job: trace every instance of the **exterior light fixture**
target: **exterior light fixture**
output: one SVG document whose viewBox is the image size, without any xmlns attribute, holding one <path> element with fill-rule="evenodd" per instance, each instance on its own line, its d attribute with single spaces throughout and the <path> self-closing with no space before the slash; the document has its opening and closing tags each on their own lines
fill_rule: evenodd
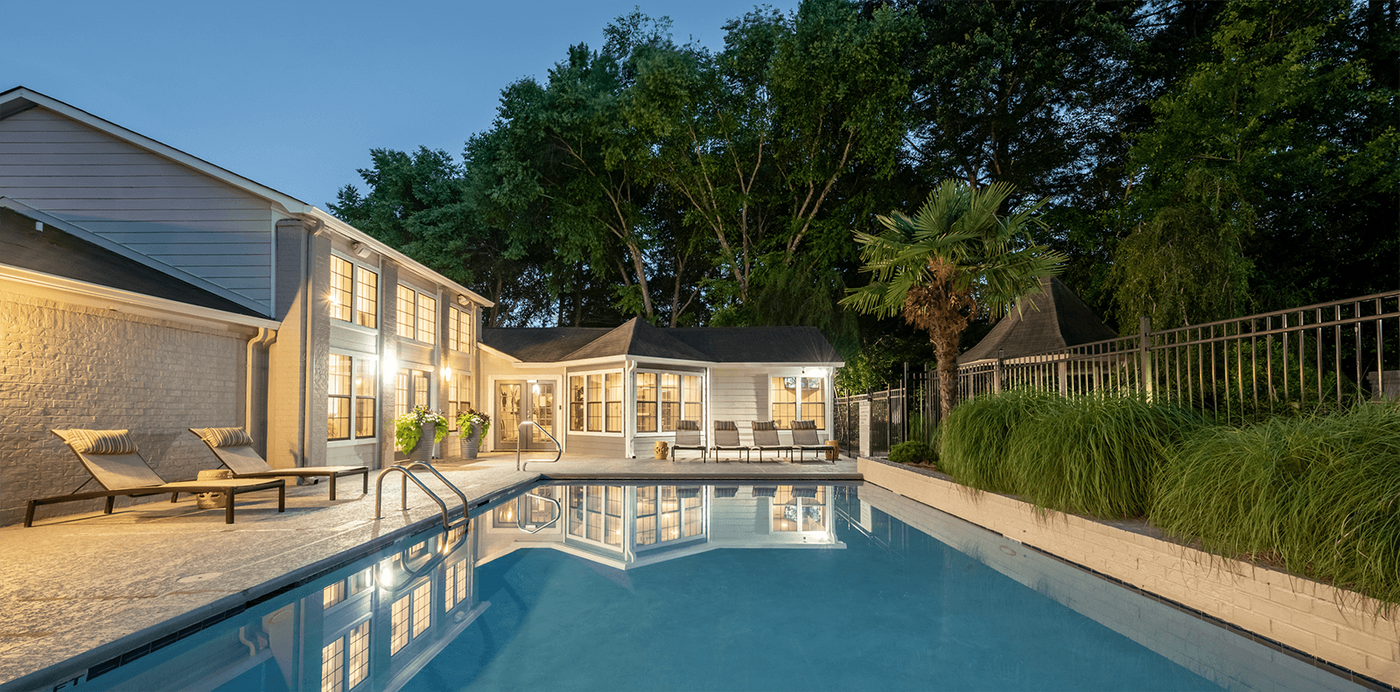
<svg viewBox="0 0 1400 692">
<path fill-rule="evenodd" d="M 458 295 L 456 298 L 456 302 L 461 306 L 466 307 L 470 304 L 466 296 Z"/>
<path fill-rule="evenodd" d="M 367 259 L 372 253 L 372 248 L 359 241 L 352 243 L 351 248 L 355 255 L 363 259 Z"/>
<path fill-rule="evenodd" d="M 441 374 L 444 380 L 450 380 L 452 376 L 452 372 L 451 368 L 447 366 L 443 366 L 441 369 Z"/>
</svg>

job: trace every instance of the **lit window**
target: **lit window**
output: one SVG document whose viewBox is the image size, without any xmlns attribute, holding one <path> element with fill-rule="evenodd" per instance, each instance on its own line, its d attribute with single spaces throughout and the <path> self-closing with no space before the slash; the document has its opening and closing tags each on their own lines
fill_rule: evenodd
<svg viewBox="0 0 1400 692">
<path fill-rule="evenodd" d="M 772 418 L 778 428 L 789 428 L 792 420 L 813 420 L 817 429 L 825 429 L 825 400 L 825 378 L 791 377 L 772 377 Z"/>
<path fill-rule="evenodd" d="M 355 319 L 357 324 L 373 329 L 377 328 L 378 294 L 378 274 L 363 267 L 356 266 L 355 293 Z"/>
<path fill-rule="evenodd" d="M 456 579 L 457 564 L 453 564 L 445 566 L 444 575 L 444 612 L 450 611 L 456 603 L 454 586 Z"/>
<path fill-rule="evenodd" d="M 323 609 L 328 608 L 339 603 L 345 599 L 345 585 L 343 581 L 339 581 L 328 586 L 323 589 Z"/>
<path fill-rule="evenodd" d="M 397 318 L 396 333 L 398 337 L 411 339 L 415 337 L 416 292 L 412 289 L 398 284 L 396 298 L 396 314 Z"/>
<path fill-rule="evenodd" d="M 468 313 L 449 306 L 448 313 L 448 349 L 456 351 L 468 351 L 470 346 L 470 317 Z"/>
<path fill-rule="evenodd" d="M 436 299 L 420 293 L 417 297 L 417 331 L 416 336 L 417 340 L 426 343 L 436 343 Z"/>
<path fill-rule="evenodd" d="M 429 407 L 429 373 L 425 371 L 416 371 L 412 371 L 413 389 L 413 401 L 415 407 Z"/>
<path fill-rule="evenodd" d="M 332 255 L 330 259 L 330 318 L 348 322 L 352 320 L 352 286 L 353 264 L 339 257 Z"/>
<path fill-rule="evenodd" d="M 602 431 L 603 395 L 603 378 L 601 373 L 587 376 L 588 386 L 588 431 Z"/>
<path fill-rule="evenodd" d="M 323 647 L 322 658 L 322 679 L 321 692 L 341 692 L 342 685 L 344 661 L 343 654 L 343 640 L 338 638 Z"/>
<path fill-rule="evenodd" d="M 377 362 L 369 359 L 356 359 L 355 388 L 355 438 L 372 438 L 376 436 L 377 377 Z"/>
<path fill-rule="evenodd" d="M 403 648 L 409 641 L 409 618 L 411 602 L 410 596 L 407 595 L 393 603 L 391 611 L 391 632 L 390 649 L 391 655 L 395 654 Z"/>
<path fill-rule="evenodd" d="M 395 397 L 394 401 L 395 413 L 395 417 L 400 417 L 407 413 L 409 409 L 410 393 L 410 371 L 406 369 L 400 369 L 396 376 Z"/>
<path fill-rule="evenodd" d="M 796 490 L 791 486 L 779 486 L 772 501 L 772 530 L 778 532 L 825 531 L 825 505 L 826 489 L 821 487 Z"/>
<path fill-rule="evenodd" d="M 569 381 L 569 404 L 570 408 L 569 425 L 570 431 L 583 431 L 585 422 L 584 414 L 585 410 L 585 379 L 581 376 L 570 376 Z"/>
<path fill-rule="evenodd" d="M 328 440 L 343 440 L 351 438 L 351 421 L 354 420 L 354 438 L 372 438 L 376 436 L 376 414 L 377 396 L 376 361 L 368 359 L 353 359 L 349 356 L 331 353 L 329 357 L 328 406 Z"/>
<path fill-rule="evenodd" d="M 655 373 L 639 372 L 636 376 L 637 418 L 637 432 L 674 432 L 684 412 L 684 420 L 702 421 L 703 416 L 703 377 L 696 375 L 684 375 L 669 373 Z"/>
<path fill-rule="evenodd" d="M 341 440 L 350 438 L 351 405 L 351 357 L 343 355 L 329 354 L 328 411 L 328 440 Z"/>
<path fill-rule="evenodd" d="M 352 689 L 369 677 L 369 662 L 370 622 L 367 620 L 352 630 L 349 636 L 349 659 L 347 688 Z"/>
<path fill-rule="evenodd" d="M 431 581 L 426 581 L 413 590 L 412 636 L 417 637 L 429 628 L 431 617 Z"/>
</svg>

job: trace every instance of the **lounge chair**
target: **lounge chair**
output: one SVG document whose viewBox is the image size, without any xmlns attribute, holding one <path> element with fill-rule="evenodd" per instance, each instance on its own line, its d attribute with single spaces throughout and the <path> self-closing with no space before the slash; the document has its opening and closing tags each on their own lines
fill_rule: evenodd
<svg viewBox="0 0 1400 692">
<path fill-rule="evenodd" d="M 752 426 L 754 442 L 753 449 L 758 450 L 759 461 L 763 462 L 763 450 L 774 450 L 778 452 L 787 451 L 790 461 L 792 449 L 790 445 L 781 444 L 775 423 L 771 421 L 752 421 Z"/>
<path fill-rule="evenodd" d="M 195 429 L 188 429 L 205 442 L 218 459 L 238 478 L 309 477 L 327 477 L 329 481 L 329 500 L 336 501 L 336 487 L 337 479 L 344 476 L 362 475 L 362 493 L 367 494 L 369 468 L 365 466 L 337 466 L 299 467 L 276 469 L 271 466 L 252 449 L 252 440 L 242 428 L 211 428 Z"/>
<path fill-rule="evenodd" d="M 832 449 L 832 448 L 820 442 L 817 435 L 815 422 L 811 420 L 793 420 L 790 425 L 794 440 L 793 448 L 799 451 L 799 461 L 805 461 L 805 451 L 812 450 L 820 452 L 816 460 L 823 460 L 824 454 Z M 836 462 L 831 460 L 832 465 Z"/>
<path fill-rule="evenodd" d="M 743 451 L 747 457 L 750 447 L 741 444 L 737 425 L 732 421 L 714 421 L 713 445 L 711 449 L 716 453 L 716 462 L 720 461 L 720 452 L 726 450 Z"/>
<path fill-rule="evenodd" d="M 279 494 L 278 511 L 285 512 L 285 482 L 281 478 L 263 481 L 232 479 L 187 481 L 168 483 L 159 477 L 140 454 L 126 430 L 50 430 L 65 442 L 96 481 L 103 486 L 104 490 L 28 500 L 24 527 L 32 526 L 36 506 L 99 498 L 106 498 L 104 513 L 112 513 L 115 498 L 119 496 L 137 497 L 170 493 L 172 503 L 177 501 L 180 493 L 222 493 L 225 500 L 225 520 L 228 525 L 234 523 L 236 494 L 276 488 Z"/>
<path fill-rule="evenodd" d="M 675 462 L 675 452 L 679 449 L 699 450 L 702 454 L 702 462 L 707 460 L 707 449 L 702 442 L 698 421 L 680 420 L 677 424 L 674 443 L 670 447 L 670 461 Z"/>
</svg>

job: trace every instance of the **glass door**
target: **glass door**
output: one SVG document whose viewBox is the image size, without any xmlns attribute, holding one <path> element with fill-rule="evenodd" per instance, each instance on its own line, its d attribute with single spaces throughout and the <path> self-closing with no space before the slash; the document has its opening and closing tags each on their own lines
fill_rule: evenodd
<svg viewBox="0 0 1400 692">
<path fill-rule="evenodd" d="M 519 432 L 521 423 L 533 421 L 551 435 L 558 436 L 555 426 L 556 416 L 555 383 L 551 381 L 501 381 L 496 384 L 495 404 L 497 425 L 492 426 L 496 431 L 496 450 L 515 450 L 521 443 Z M 524 439 L 522 450 L 553 450 L 554 446 L 547 436 L 537 428 L 531 425 Z"/>
</svg>

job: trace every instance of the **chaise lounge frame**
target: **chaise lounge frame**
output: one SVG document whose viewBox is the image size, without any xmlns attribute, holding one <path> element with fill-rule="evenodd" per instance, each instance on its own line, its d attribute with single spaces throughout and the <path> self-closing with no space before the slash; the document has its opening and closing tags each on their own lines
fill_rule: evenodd
<svg viewBox="0 0 1400 692">
<path fill-rule="evenodd" d="M 189 431 L 205 443 L 223 465 L 231 471 L 235 478 L 314 477 L 328 477 L 329 501 L 336 501 L 337 478 L 362 474 L 362 494 L 367 494 L 369 468 L 365 466 L 342 466 L 296 467 L 278 469 L 271 466 L 249 446 L 217 447 L 199 433 L 199 429 L 190 428 Z"/>
</svg>

